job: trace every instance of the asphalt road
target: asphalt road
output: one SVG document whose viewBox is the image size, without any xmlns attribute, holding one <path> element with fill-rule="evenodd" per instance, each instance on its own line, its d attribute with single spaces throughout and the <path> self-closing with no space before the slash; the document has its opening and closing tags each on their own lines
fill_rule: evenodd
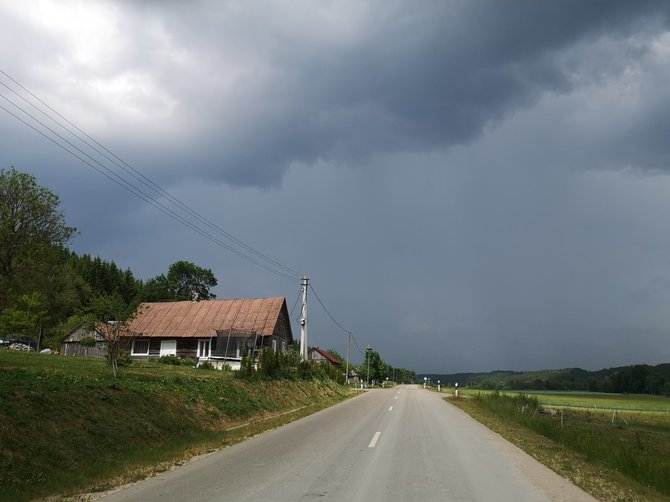
<svg viewBox="0 0 670 502">
<path fill-rule="evenodd" d="M 103 502 L 130 501 L 267 501 L 278 502 L 322 500 L 345 501 L 550 501 L 592 501 L 592 498 L 456 408 L 444 402 L 438 394 L 408 385 L 392 389 L 371 390 L 356 398 L 159 475 L 102 497 Z"/>
</svg>

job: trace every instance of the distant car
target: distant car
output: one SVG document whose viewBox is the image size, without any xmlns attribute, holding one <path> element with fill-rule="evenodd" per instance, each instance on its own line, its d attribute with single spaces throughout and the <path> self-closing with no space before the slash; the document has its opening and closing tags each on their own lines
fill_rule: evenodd
<svg viewBox="0 0 670 502">
<path fill-rule="evenodd" d="M 8 347 L 12 342 L 9 341 L 11 340 L 0 339 L 0 347 Z"/>
</svg>

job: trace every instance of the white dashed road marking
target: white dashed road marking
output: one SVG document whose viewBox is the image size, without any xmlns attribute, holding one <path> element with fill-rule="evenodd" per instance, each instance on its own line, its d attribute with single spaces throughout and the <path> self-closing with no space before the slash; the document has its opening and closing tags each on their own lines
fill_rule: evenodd
<svg viewBox="0 0 670 502">
<path fill-rule="evenodd" d="M 374 448 L 376 445 L 378 441 L 381 434 L 381 432 L 379 431 L 377 432 L 376 432 L 371 441 L 368 447 L 370 448 Z"/>
</svg>

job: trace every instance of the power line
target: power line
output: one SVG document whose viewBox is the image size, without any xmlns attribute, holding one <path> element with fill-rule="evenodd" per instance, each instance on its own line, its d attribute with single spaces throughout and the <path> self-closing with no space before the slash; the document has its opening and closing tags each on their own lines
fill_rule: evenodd
<svg viewBox="0 0 670 502">
<path fill-rule="evenodd" d="M 300 275 L 294 270 L 265 255 L 238 239 L 185 204 L 145 176 L 90 136 L 14 79 L 1 68 L 0 72 L 31 96 L 114 158 L 111 158 L 87 141 L 0 80 L 2 85 L 93 151 L 107 160 L 159 195 L 167 199 L 187 216 L 181 215 L 153 197 L 115 171 L 68 140 L 4 95 L 0 96 L 25 115 L 48 131 L 48 134 L 1 105 L 3 110 L 21 122 L 34 130 L 79 160 L 142 200 L 148 203 L 173 219 L 225 249 L 254 264 L 274 274 L 293 281 L 299 279 Z M 238 249 L 214 236 L 193 222 L 188 220 L 189 216 L 218 233 L 242 249 Z M 90 160 L 89 162 L 50 135 L 55 136 Z M 96 163 L 101 168 L 97 167 L 90 162 Z"/>
<path fill-rule="evenodd" d="M 358 344 L 354 335 L 353 334 L 351 335 L 355 345 L 360 354 L 365 357 L 364 351 L 362 350 Z"/>
<path fill-rule="evenodd" d="M 298 293 L 298 295 L 294 304 L 290 312 L 289 317 L 291 317 L 301 297 L 302 290 L 301 289 Z"/>
<path fill-rule="evenodd" d="M 350 331 L 345 328 L 339 323 L 338 323 L 325 306 L 324 304 L 319 297 L 312 285 L 310 284 L 310 288 L 321 305 L 324 310 L 336 326 L 337 326 L 343 331 L 348 334 Z"/>
<path fill-rule="evenodd" d="M 108 174 L 47 135 L 0 104 L 0 108 L 40 134 L 82 162 L 142 200 L 148 203 L 171 218 L 175 220 L 216 244 L 270 272 L 293 281 L 294 277 L 271 268 L 242 253 L 229 245 L 193 224 L 152 198 L 147 195 L 136 187 L 114 173 Z M 116 180 L 112 175 L 116 176 Z"/>
<path fill-rule="evenodd" d="M 315 290 L 311 284 L 309 286 L 312 291 L 317 299 L 319 303 L 335 325 L 341 329 L 344 332 L 351 336 L 354 341 L 355 345 L 361 354 L 364 355 L 364 352 L 360 348 L 353 334 L 348 330 L 341 325 L 331 314 L 324 304 Z"/>
<path fill-rule="evenodd" d="M 17 96 L 77 139 L 124 171 L 159 195 L 164 196 L 181 209 L 224 236 L 258 257 L 298 277 L 301 275 L 292 268 L 285 266 L 251 247 L 200 214 L 165 190 L 108 149 L 37 96 L 0 68 L 0 72 L 31 96 L 87 138 L 114 158 L 111 158 L 77 134 L 72 131 L 3 82 L 0 83 Z M 18 106 L 12 102 L 13 106 Z"/>
</svg>

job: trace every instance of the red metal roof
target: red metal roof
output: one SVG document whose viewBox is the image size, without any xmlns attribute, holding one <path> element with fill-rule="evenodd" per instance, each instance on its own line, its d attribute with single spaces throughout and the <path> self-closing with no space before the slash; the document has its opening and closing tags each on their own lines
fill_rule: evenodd
<svg viewBox="0 0 670 502">
<path fill-rule="evenodd" d="M 341 361 L 340 361 L 326 351 L 318 347 L 313 347 L 309 349 L 311 350 L 309 351 L 315 351 L 317 352 L 332 363 L 336 365 L 341 365 Z"/>
<path fill-rule="evenodd" d="M 282 308 L 286 308 L 284 297 L 270 298 L 212 300 L 195 302 L 189 301 L 141 303 L 136 316 L 129 324 L 127 330 L 136 335 L 148 337 L 199 337 L 204 338 L 217 335 L 217 331 L 232 329 L 243 331 L 257 332 L 263 336 L 271 336 L 281 316 Z"/>
</svg>

